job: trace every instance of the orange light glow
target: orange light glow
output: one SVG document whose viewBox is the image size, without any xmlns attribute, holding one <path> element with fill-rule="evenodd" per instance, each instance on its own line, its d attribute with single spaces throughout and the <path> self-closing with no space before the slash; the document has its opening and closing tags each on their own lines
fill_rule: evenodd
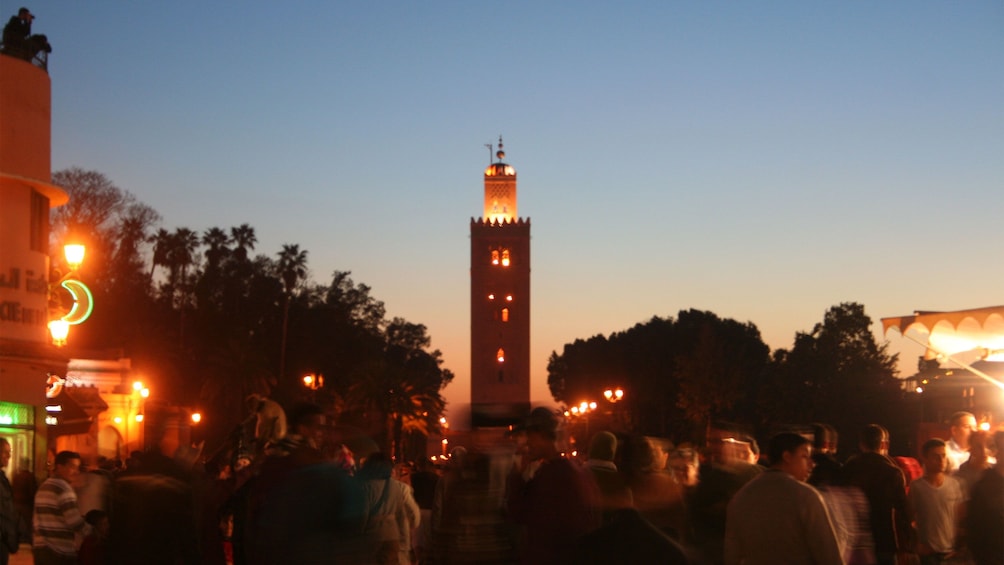
<svg viewBox="0 0 1004 565">
<path fill-rule="evenodd" d="M 66 345 L 69 331 L 69 323 L 63 320 L 53 320 L 48 323 L 48 328 L 52 337 L 53 346 L 61 347 Z"/>
<path fill-rule="evenodd" d="M 197 424 L 201 422 L 202 417 L 201 413 L 197 412 L 191 414 L 191 421 L 195 424 Z"/>
<path fill-rule="evenodd" d="M 64 256 L 71 271 L 77 270 L 83 262 L 85 254 L 85 246 L 80 244 L 68 244 L 64 246 Z"/>
</svg>

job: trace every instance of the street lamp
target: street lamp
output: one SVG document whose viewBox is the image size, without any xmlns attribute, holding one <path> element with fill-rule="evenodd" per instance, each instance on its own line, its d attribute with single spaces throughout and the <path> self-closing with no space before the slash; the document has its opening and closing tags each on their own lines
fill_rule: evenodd
<svg viewBox="0 0 1004 565">
<path fill-rule="evenodd" d="M 85 246 L 81 244 L 71 244 L 73 243 L 64 245 L 64 256 L 71 272 L 77 270 L 83 262 L 85 254 Z"/>
<path fill-rule="evenodd" d="M 323 376 L 319 375 L 309 374 L 303 377 L 303 382 L 306 387 L 314 392 L 323 386 Z"/>
<path fill-rule="evenodd" d="M 607 401 L 615 403 L 623 399 L 624 395 L 624 391 L 620 388 L 610 389 L 605 390 L 603 394 Z"/>
<path fill-rule="evenodd" d="M 48 328 L 52 337 L 53 344 L 58 347 L 66 345 L 70 325 L 80 324 L 88 318 L 93 310 L 93 296 L 87 286 L 82 282 L 74 278 L 85 257 L 85 247 L 80 244 L 66 244 L 64 248 L 64 255 L 69 271 L 56 282 L 49 284 L 49 303 L 50 315 L 53 319 L 48 324 Z M 63 288 L 69 293 L 72 299 L 72 305 L 68 310 L 62 306 L 62 301 L 58 295 L 58 288 Z"/>
</svg>

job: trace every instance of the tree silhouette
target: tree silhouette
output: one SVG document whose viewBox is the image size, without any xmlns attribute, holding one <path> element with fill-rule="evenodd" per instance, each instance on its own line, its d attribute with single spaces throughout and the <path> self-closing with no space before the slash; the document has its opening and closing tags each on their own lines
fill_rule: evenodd
<svg viewBox="0 0 1004 565">
<path fill-rule="evenodd" d="M 284 294 L 282 328 L 279 367 L 279 375 L 280 379 L 284 378 L 288 330 L 289 311 L 293 294 L 299 282 L 307 277 L 307 251 L 299 249 L 298 245 L 284 244 L 278 256 L 277 273 L 283 284 Z"/>
</svg>

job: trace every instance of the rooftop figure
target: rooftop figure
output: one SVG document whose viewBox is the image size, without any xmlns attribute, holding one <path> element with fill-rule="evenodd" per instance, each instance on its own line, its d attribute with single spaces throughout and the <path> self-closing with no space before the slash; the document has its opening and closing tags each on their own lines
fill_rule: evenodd
<svg viewBox="0 0 1004 565">
<path fill-rule="evenodd" d="M 41 34 L 31 34 L 32 21 L 36 18 L 27 7 L 21 7 L 16 15 L 11 17 L 3 30 L 3 44 L 0 50 L 3 54 L 16 57 L 30 62 L 37 61 L 41 62 L 40 66 L 45 67 L 46 55 L 52 51 L 51 47 L 46 36 Z"/>
</svg>

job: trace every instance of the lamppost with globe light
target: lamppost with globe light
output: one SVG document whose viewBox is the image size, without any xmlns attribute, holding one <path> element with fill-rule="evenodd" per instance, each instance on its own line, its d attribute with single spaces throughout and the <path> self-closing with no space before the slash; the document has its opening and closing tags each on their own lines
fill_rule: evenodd
<svg viewBox="0 0 1004 565">
<path fill-rule="evenodd" d="M 304 376 L 302 379 L 304 386 L 311 391 L 311 402 L 316 404 L 316 393 L 318 389 L 322 388 L 324 384 L 324 380 L 322 375 L 310 373 Z"/>
<path fill-rule="evenodd" d="M 67 342 L 70 326 L 79 324 L 87 320 L 93 311 L 93 296 L 88 287 L 81 281 L 76 278 L 77 272 L 83 262 L 86 250 L 84 245 L 75 243 L 64 244 L 64 256 L 69 271 L 55 282 L 49 284 L 49 301 L 50 319 L 48 326 L 54 346 L 63 347 Z M 69 308 L 63 307 L 63 300 L 60 294 L 60 288 L 68 292 L 72 300 L 72 304 Z"/>
</svg>

